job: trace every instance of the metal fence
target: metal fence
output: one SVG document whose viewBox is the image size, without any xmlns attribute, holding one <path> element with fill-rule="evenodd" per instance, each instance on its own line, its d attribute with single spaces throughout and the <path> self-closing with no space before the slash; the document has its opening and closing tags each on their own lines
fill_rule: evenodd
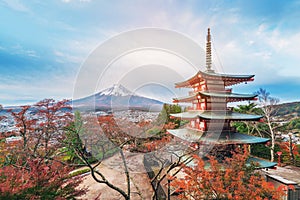
<svg viewBox="0 0 300 200">
<path fill-rule="evenodd" d="M 289 189 L 288 192 L 287 200 L 300 200 L 300 187 L 298 186 L 297 186 L 293 189 Z"/>
</svg>

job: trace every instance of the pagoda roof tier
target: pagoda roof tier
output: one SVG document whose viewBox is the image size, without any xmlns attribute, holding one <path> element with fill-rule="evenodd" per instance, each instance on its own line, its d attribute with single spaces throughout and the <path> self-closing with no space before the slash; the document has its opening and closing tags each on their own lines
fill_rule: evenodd
<svg viewBox="0 0 300 200">
<path fill-rule="evenodd" d="M 261 115 L 257 115 L 247 114 L 240 113 L 227 110 L 214 111 L 204 110 L 193 110 L 195 111 L 182 112 L 184 113 L 171 114 L 172 117 L 186 119 L 194 119 L 199 117 L 200 119 L 209 120 L 225 120 L 244 121 L 257 121 L 261 119 L 262 117 Z"/>
<path fill-rule="evenodd" d="M 250 144 L 265 143 L 269 141 L 269 139 L 267 138 L 258 137 L 240 133 L 236 132 L 222 131 L 217 141 L 217 143 L 220 144 Z M 200 141 L 213 142 L 215 142 L 216 140 L 215 136 L 216 132 L 215 131 L 213 132 L 208 131 L 203 136 Z"/>
<path fill-rule="evenodd" d="M 271 168 L 277 165 L 277 163 L 276 162 L 272 162 L 259 158 L 251 156 L 249 156 L 249 157 L 246 161 L 246 166 L 251 166 L 252 162 L 255 165 L 257 164 L 257 166 L 255 166 L 255 168 L 256 169 Z M 193 160 L 187 164 L 187 166 L 192 167 L 197 166 L 197 162 L 196 164 L 195 160 Z M 209 162 L 204 162 L 206 163 L 205 164 L 204 168 L 208 170 L 211 169 L 211 166 Z M 207 161 L 209 159 L 205 160 Z M 187 157 L 186 155 L 185 157 Z"/>
<path fill-rule="evenodd" d="M 174 103 L 185 102 L 190 102 L 194 100 L 200 99 L 200 97 L 205 98 L 209 98 L 207 97 L 214 98 L 218 98 L 223 99 L 225 98 L 227 102 L 234 102 L 247 100 L 247 101 L 256 99 L 254 98 L 258 96 L 254 94 L 242 94 L 227 92 L 216 92 L 202 91 L 198 91 L 200 92 L 196 92 L 192 95 L 185 97 L 178 98 L 174 98 L 173 101 Z"/>
<path fill-rule="evenodd" d="M 191 111 L 179 113 L 174 114 L 170 114 L 171 116 L 175 118 L 188 119 L 195 119 L 199 117 L 199 115 L 203 113 L 203 111 L 199 110 L 191 110 Z"/>
<path fill-rule="evenodd" d="M 247 161 L 246 165 L 250 166 L 252 162 L 253 163 L 255 164 L 256 163 L 259 165 L 255 168 L 258 169 L 267 168 L 271 168 L 277 165 L 277 163 L 276 162 L 272 162 L 259 158 L 250 156 Z"/>
<path fill-rule="evenodd" d="M 208 79 L 211 80 L 220 80 L 224 81 L 224 85 L 227 86 L 229 86 L 243 82 L 253 81 L 255 79 L 253 79 L 255 75 L 247 75 L 227 74 L 223 74 L 212 72 L 205 72 L 199 71 L 197 74 L 185 81 L 177 83 L 175 83 L 175 87 L 177 88 L 184 87 L 191 87 L 195 84 Z"/>
<path fill-rule="evenodd" d="M 219 136 L 217 131 L 208 131 L 204 132 L 204 131 L 186 128 L 184 129 L 179 129 L 167 130 L 169 133 L 185 141 L 190 142 L 206 142 L 218 144 L 226 144 L 224 145 L 233 144 L 248 144 L 265 143 L 269 141 L 269 139 L 249 135 L 236 132 L 222 131 Z"/>
<path fill-rule="evenodd" d="M 166 131 L 173 135 L 185 141 L 190 142 L 195 142 L 200 141 L 201 138 L 204 132 L 196 129 L 183 128 L 185 129 L 176 129 L 168 130 Z"/>
</svg>

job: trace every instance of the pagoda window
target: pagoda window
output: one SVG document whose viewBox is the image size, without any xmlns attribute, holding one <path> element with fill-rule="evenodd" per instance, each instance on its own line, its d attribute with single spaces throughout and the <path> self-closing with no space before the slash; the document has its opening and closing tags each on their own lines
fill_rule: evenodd
<svg viewBox="0 0 300 200">
<path fill-rule="evenodd" d="M 205 110 L 206 109 L 206 105 L 203 101 L 203 103 L 201 103 L 201 110 Z"/>
<path fill-rule="evenodd" d="M 198 129 L 200 129 L 200 119 L 198 117 L 195 121 L 196 125 L 195 127 Z"/>
<path fill-rule="evenodd" d="M 195 121 L 192 120 L 191 123 L 191 127 L 194 128 L 195 128 Z"/>
<path fill-rule="evenodd" d="M 193 104 L 193 110 L 196 110 L 197 108 L 197 104 Z"/>
<path fill-rule="evenodd" d="M 205 121 L 204 123 L 203 121 L 199 123 L 199 127 L 201 130 L 205 130 L 206 126 L 205 125 Z"/>
</svg>

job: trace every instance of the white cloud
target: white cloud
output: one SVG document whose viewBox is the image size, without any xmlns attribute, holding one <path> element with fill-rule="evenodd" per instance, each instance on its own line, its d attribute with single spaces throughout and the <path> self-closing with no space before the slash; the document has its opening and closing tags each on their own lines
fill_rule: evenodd
<svg viewBox="0 0 300 200">
<path fill-rule="evenodd" d="M 56 61 L 62 63 L 66 63 L 70 62 L 79 66 L 98 45 L 106 39 L 110 38 L 121 32 L 142 27 L 155 27 L 174 30 L 183 33 L 195 41 L 205 49 L 206 29 L 211 26 L 213 40 L 213 60 L 216 71 L 227 73 L 250 74 L 256 74 L 256 80 L 253 84 L 271 84 L 288 77 L 296 77 L 300 78 L 300 68 L 296 67 L 296 64 L 300 63 L 300 58 L 298 54 L 300 51 L 300 32 L 295 30 L 289 32 L 280 26 L 272 24 L 267 20 L 255 17 L 251 18 L 243 16 L 243 13 L 237 8 L 225 8 L 219 3 L 204 10 L 194 7 L 186 6 L 177 2 L 155 3 L 145 7 L 144 2 L 138 2 L 133 3 L 129 2 L 119 2 L 116 6 L 117 17 L 122 17 L 122 19 L 110 18 L 112 15 L 103 14 L 99 15 L 100 20 L 92 25 L 89 30 L 79 31 L 80 25 L 73 27 L 61 21 L 55 21 L 55 27 L 59 27 L 65 31 L 80 33 L 84 33 L 67 39 L 58 37 L 56 40 L 60 45 L 55 47 L 53 53 L 56 57 Z M 146 63 L 150 63 L 151 59 L 145 55 L 131 55 L 116 65 L 110 73 L 108 80 L 103 87 L 104 88 L 117 81 L 124 71 L 129 70 L 133 66 L 141 65 L 139 58 L 143 58 Z M 6 4 L 15 10 L 24 11 L 29 10 L 17 0 L 11 1 L 5 0 Z M 58 79 L 54 79 L 53 84 L 49 83 L 43 83 L 52 85 L 55 90 L 48 89 L 52 95 L 57 89 L 57 93 L 61 94 L 60 89 L 68 94 L 65 89 L 60 87 L 62 81 Z M 16 46 L 15 53 L 22 53 L 34 57 L 39 55 L 33 50 Z M 189 71 L 182 66 L 176 67 L 179 62 L 170 59 L 168 65 L 173 66 L 175 71 L 183 69 L 184 77 L 188 76 Z M 60 0 L 64 3 L 89 2 L 91 0 Z M 165 62 L 163 58 L 156 56 L 157 62 Z M 122 71 L 118 71 L 122 63 Z M 107 26 L 105 20 L 110 20 Z M 202 69 L 205 66 L 197 66 Z M 4 50 L 1 46 L 0 50 Z M 69 83 L 67 87 L 71 87 Z"/>
<path fill-rule="evenodd" d="M 6 49 L 5 47 L 1 46 L 0 45 L 0 50 L 3 51 L 7 50 Z"/>
<path fill-rule="evenodd" d="M 12 46 L 9 51 L 10 51 L 11 54 L 22 55 L 28 56 L 30 57 L 39 58 L 39 56 L 36 51 L 31 49 L 27 49 L 22 46 L 19 44 Z"/>
<path fill-rule="evenodd" d="M 279 54 L 287 54 L 286 59 L 300 51 L 300 39 L 299 35 L 285 35 L 282 30 L 271 27 L 268 23 L 263 20 L 257 22 L 255 18 L 246 20 L 241 14 L 239 8 L 234 8 L 224 9 L 208 14 L 208 12 L 196 12 L 192 9 L 187 7 L 177 7 L 171 6 L 167 9 L 163 7 L 156 6 L 142 7 L 137 11 L 135 7 L 120 5 L 126 11 L 126 15 L 132 16 L 136 21 L 118 26 L 114 26 L 114 29 L 98 28 L 93 29 L 95 37 L 86 39 L 85 42 L 74 41 L 70 40 L 66 46 L 75 51 L 73 55 L 86 55 L 97 46 L 98 43 L 103 40 L 99 39 L 99 35 L 109 38 L 122 30 L 125 31 L 131 28 L 141 27 L 156 27 L 174 30 L 182 33 L 193 39 L 201 46 L 205 49 L 206 32 L 208 27 L 211 27 L 213 39 L 213 60 L 216 70 L 220 72 L 227 73 L 256 74 L 258 78 L 257 83 L 262 84 L 274 83 L 283 75 L 278 71 L 279 65 L 277 60 Z M 286 72 L 292 72 L 294 67 L 288 64 L 284 65 L 282 59 L 280 67 L 284 66 Z M 205 66 L 197 66 L 202 69 Z M 137 14 L 140 17 L 136 18 Z"/>
<path fill-rule="evenodd" d="M 6 5 L 10 8 L 17 11 L 24 12 L 30 12 L 30 9 L 27 7 L 22 3 L 18 0 L 3 0 Z"/>
<path fill-rule="evenodd" d="M 38 77 L 28 77 L 24 76 L 23 79 L 17 79 L 14 77 L 6 78 L 2 77 L 0 83 L 0 99 L 4 99 L 7 102 L 13 102 L 17 100 L 22 100 L 23 103 L 34 103 L 45 98 L 52 98 L 57 99 L 72 98 L 73 86 L 75 80 L 74 73 L 68 73 L 61 74 L 57 73 L 56 75 L 49 75 L 47 79 L 42 78 Z M 12 103 L 4 103 L 7 105 L 12 105 Z"/>
<path fill-rule="evenodd" d="M 62 0 L 63 3 L 69 3 L 74 0 Z M 79 0 L 79 2 L 91 2 L 91 0 Z"/>
<path fill-rule="evenodd" d="M 60 63 L 71 63 L 69 62 L 79 64 L 82 62 L 83 62 L 84 58 L 80 56 L 78 56 L 71 54 L 68 52 L 64 52 L 56 50 L 54 50 L 53 53 L 56 57 L 56 61 Z"/>
</svg>

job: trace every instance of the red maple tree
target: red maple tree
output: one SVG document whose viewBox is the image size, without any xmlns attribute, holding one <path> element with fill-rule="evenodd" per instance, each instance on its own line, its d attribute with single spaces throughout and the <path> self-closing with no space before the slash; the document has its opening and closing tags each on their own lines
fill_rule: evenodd
<svg viewBox="0 0 300 200">
<path fill-rule="evenodd" d="M 180 199 L 241 199 L 245 200 L 260 199 L 280 199 L 284 194 L 284 188 L 281 187 L 276 189 L 272 183 L 267 182 L 260 173 L 254 170 L 255 166 L 246 165 L 248 156 L 247 150 L 243 153 L 239 152 L 234 152 L 232 158 L 226 158 L 223 163 L 218 162 L 216 158 L 212 156 L 210 156 L 207 162 L 195 155 L 194 157 L 195 165 L 193 166 L 183 166 L 184 179 L 180 179 L 175 177 L 169 177 L 172 181 L 171 184 L 179 194 Z"/>
<path fill-rule="evenodd" d="M 73 198 L 80 195 L 85 194 L 86 190 L 84 189 L 75 189 L 81 183 L 82 179 L 77 177 L 75 178 L 70 178 L 69 172 L 73 169 L 56 161 L 50 161 L 45 159 L 39 158 L 27 158 L 24 164 L 23 161 L 25 160 L 18 160 L 18 162 L 11 165 L 0 168 L 0 198 L 15 199 L 65 199 Z"/>
<path fill-rule="evenodd" d="M 59 154 L 59 149 L 63 147 L 63 143 L 60 142 L 64 136 L 62 128 L 71 122 L 71 118 L 70 107 L 65 100 L 57 102 L 51 99 L 46 99 L 33 106 L 21 106 L 21 109 L 8 110 L 14 120 L 16 129 L 12 134 L 17 136 L 21 136 L 21 140 L 8 143 L 1 141 L 1 151 L 4 155 L 0 159 L 0 199 L 69 199 L 84 194 L 87 190 L 77 188 L 83 179 L 79 177 L 71 178 L 69 174 L 74 168 L 64 164 L 60 159 Z"/>
</svg>

